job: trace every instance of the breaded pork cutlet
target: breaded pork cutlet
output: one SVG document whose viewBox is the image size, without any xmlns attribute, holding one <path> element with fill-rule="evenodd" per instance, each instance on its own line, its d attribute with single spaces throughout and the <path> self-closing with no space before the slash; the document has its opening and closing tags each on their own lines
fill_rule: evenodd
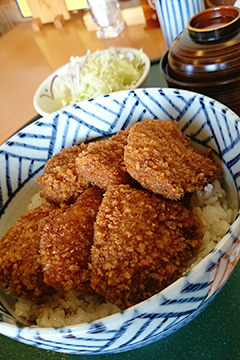
<svg viewBox="0 0 240 360">
<path fill-rule="evenodd" d="M 78 172 L 85 180 L 91 182 L 91 184 L 99 187 L 105 190 L 107 189 L 109 185 L 129 183 L 130 177 L 126 170 L 123 157 L 124 153 L 124 147 L 127 143 L 128 130 L 120 131 L 109 139 L 89 143 L 87 149 L 80 154 L 79 155 L 76 161 Z"/>
<path fill-rule="evenodd" d="M 0 284 L 5 287 L 7 291 L 12 293 L 18 296 L 33 299 L 38 297 L 45 293 L 49 292 L 50 288 L 44 283 L 39 251 L 40 241 L 40 232 L 39 227 L 42 221 L 49 216 L 54 209 L 54 207 L 52 206 L 43 205 L 22 215 L 7 231 L 0 241 Z"/>
<path fill-rule="evenodd" d="M 177 122 L 170 122 L 150 119 L 145 122 L 141 122 L 134 125 L 130 130 L 128 138 L 128 142 L 124 152 L 124 159 L 126 167 L 131 176 L 141 184 L 145 188 L 155 193 L 160 194 L 167 198 L 175 200 L 182 198 L 187 193 L 191 193 L 195 191 L 202 190 L 204 186 L 220 177 L 221 171 L 217 165 L 210 157 L 210 149 L 201 153 L 194 149 L 189 139 L 182 133 Z"/>
<path fill-rule="evenodd" d="M 72 290 L 72 289 L 85 290 L 90 289 L 90 272 L 88 266 L 90 259 L 90 252 L 93 241 L 93 226 L 99 206 L 102 200 L 102 191 L 92 186 L 79 196 L 75 203 L 69 206 L 62 207 L 45 221 L 42 227 L 42 234 L 40 242 L 40 248 L 41 260 L 44 276 L 44 281 L 49 285 L 57 289 Z"/>
<path fill-rule="evenodd" d="M 35 180 L 40 185 L 40 195 L 45 198 L 51 203 L 64 204 L 69 204 L 74 202 L 81 192 L 82 193 L 87 188 L 89 187 L 89 182 L 84 180 L 79 174 L 76 170 L 76 166 L 75 161 L 77 156 L 88 146 L 82 143 L 81 145 L 75 145 L 69 148 L 64 149 L 60 152 L 56 154 L 46 162 L 43 174 Z"/>
<path fill-rule="evenodd" d="M 129 307 L 151 296 L 164 288 L 182 274 L 184 268 L 202 245 L 202 238 L 201 225 L 198 219 L 179 202 L 165 199 L 143 190 L 134 189 L 127 185 L 111 186 L 104 195 L 103 201 L 99 209 L 94 229 L 94 244 L 92 248 L 91 271 L 91 286 L 98 293 L 122 309 Z"/>
</svg>

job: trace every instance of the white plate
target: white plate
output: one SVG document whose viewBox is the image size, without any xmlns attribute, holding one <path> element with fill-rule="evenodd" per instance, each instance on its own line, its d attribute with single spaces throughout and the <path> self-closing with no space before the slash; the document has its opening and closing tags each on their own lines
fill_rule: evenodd
<svg viewBox="0 0 240 360">
<path fill-rule="evenodd" d="M 51 96 L 51 86 L 52 80 L 56 75 L 66 75 L 69 67 L 69 62 L 58 69 L 45 79 L 40 85 L 36 91 L 34 96 L 33 103 L 35 109 L 40 115 L 44 116 L 49 114 L 59 109 L 58 105 Z M 143 83 L 148 75 L 150 68 L 150 60 L 148 56 L 142 51 L 141 60 L 144 66 L 144 70 L 142 75 L 137 82 L 133 88 L 134 89 L 140 87 Z M 135 56 L 139 53 L 139 49 L 131 48 L 114 48 L 119 52 Z M 107 50 L 100 51 L 100 53 L 104 53 L 110 49 L 105 49 Z M 125 90 L 120 88 L 117 90 Z M 43 95 L 50 95 L 50 96 L 41 96 Z M 82 59 L 85 57 L 83 55 Z"/>
</svg>

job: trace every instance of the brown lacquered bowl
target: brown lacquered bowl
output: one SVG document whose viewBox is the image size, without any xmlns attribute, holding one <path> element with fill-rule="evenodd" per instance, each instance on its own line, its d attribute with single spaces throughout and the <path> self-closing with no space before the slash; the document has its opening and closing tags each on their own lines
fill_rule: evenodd
<svg viewBox="0 0 240 360">
<path fill-rule="evenodd" d="M 205 0 L 205 4 L 206 8 L 219 6 L 224 5 L 234 5 L 234 4 L 236 0 Z"/>
<path fill-rule="evenodd" d="M 240 9 L 232 6 L 219 6 L 221 7 L 211 8 L 199 13 L 190 19 L 185 30 L 180 33 L 173 42 L 169 50 L 162 59 L 160 64 L 161 72 L 169 86 L 179 88 L 190 90 L 204 94 L 216 99 L 229 107 L 240 116 Z"/>
</svg>

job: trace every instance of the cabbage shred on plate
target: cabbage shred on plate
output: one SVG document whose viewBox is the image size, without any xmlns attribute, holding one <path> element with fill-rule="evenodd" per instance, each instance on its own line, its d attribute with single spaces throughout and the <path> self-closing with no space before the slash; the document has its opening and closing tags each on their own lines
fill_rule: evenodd
<svg viewBox="0 0 240 360">
<path fill-rule="evenodd" d="M 77 102 L 86 99 L 109 93 L 116 91 L 135 88 L 134 87 L 142 75 L 144 70 L 144 65 L 141 60 L 142 50 L 139 50 L 138 54 L 135 56 L 130 52 L 125 53 L 117 51 L 116 49 L 110 49 L 106 51 L 98 51 L 92 54 L 91 55 L 89 50 L 84 58 L 76 57 L 71 56 L 68 72 L 65 76 L 58 75 L 53 78 L 51 86 L 52 86 L 54 101 L 58 103 L 60 108 Z"/>
</svg>

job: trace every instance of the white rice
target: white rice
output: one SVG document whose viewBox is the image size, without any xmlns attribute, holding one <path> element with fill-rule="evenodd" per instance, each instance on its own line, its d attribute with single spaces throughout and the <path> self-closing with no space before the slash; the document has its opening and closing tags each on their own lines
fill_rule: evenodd
<svg viewBox="0 0 240 360">
<path fill-rule="evenodd" d="M 226 191 L 222 187 L 219 181 L 217 179 L 213 184 L 209 184 L 201 191 L 196 192 L 192 195 L 190 205 L 193 212 L 196 215 L 200 218 L 203 225 L 203 245 L 201 250 L 198 254 L 198 262 L 209 253 L 216 245 L 221 239 L 227 231 L 234 220 L 237 214 L 237 209 L 232 209 L 228 204 Z M 194 261 L 193 265 L 197 264 Z"/>
<path fill-rule="evenodd" d="M 105 301 L 100 297 L 96 295 L 89 295 L 84 297 L 76 290 L 69 291 L 57 291 L 54 295 L 46 297 L 44 302 L 39 305 L 29 300 L 19 298 L 15 305 L 15 312 L 17 317 L 28 323 L 35 323 L 41 327 L 59 327 L 83 323 L 91 321 L 119 312 L 119 308 L 111 303 Z"/>
<path fill-rule="evenodd" d="M 42 327 L 58 327 L 83 323 L 95 320 L 120 311 L 116 306 L 105 301 L 96 295 L 82 297 L 78 291 L 73 290 L 71 291 L 60 291 L 50 297 L 46 297 L 45 302 L 39 305 L 29 300 L 23 299 L 18 299 L 15 305 L 15 312 L 16 316 L 26 322 L 34 323 Z M 189 266 L 192 267 L 210 252 L 222 238 L 234 220 L 238 210 L 231 209 L 227 202 L 227 195 L 225 191 L 218 180 L 213 183 L 206 186 L 203 191 L 199 191 L 192 195 L 190 205 L 192 210 L 202 221 L 204 234 L 203 239 L 203 246 L 194 262 Z M 29 209 L 32 209 L 43 202 L 38 193 L 32 199 Z"/>
<path fill-rule="evenodd" d="M 30 202 L 28 206 L 28 210 L 31 210 L 37 207 L 42 205 L 43 204 L 49 205 L 49 204 L 46 199 L 41 197 L 40 194 L 40 192 L 37 192 L 37 193 L 33 195 Z"/>
</svg>

